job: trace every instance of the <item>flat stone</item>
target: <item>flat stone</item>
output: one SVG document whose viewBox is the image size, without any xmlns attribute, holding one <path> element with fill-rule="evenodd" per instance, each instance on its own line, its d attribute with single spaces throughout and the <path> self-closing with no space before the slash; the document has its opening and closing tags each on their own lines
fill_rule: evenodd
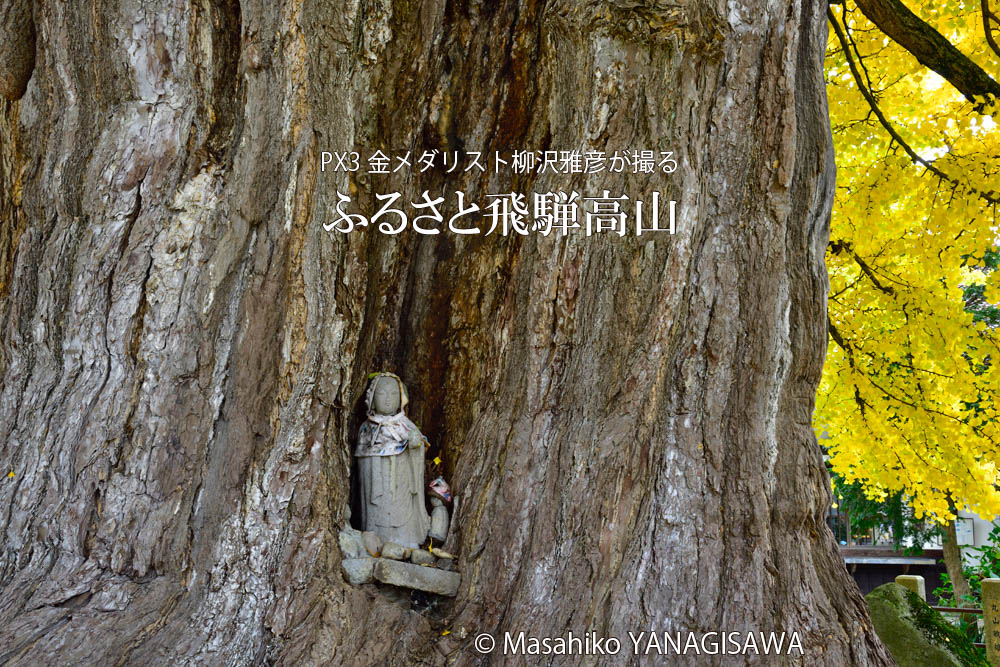
<svg viewBox="0 0 1000 667">
<path fill-rule="evenodd" d="M 419 590 L 445 596 L 456 596 L 461 580 L 460 574 L 404 562 L 380 558 L 376 560 L 374 568 L 374 576 L 378 581 L 397 586 Z"/>
<path fill-rule="evenodd" d="M 354 585 L 358 585 L 371 582 L 373 577 L 373 570 L 377 559 L 368 557 L 363 558 L 350 558 L 342 560 L 342 570 L 348 582 Z"/>
<path fill-rule="evenodd" d="M 438 560 L 435 566 L 440 569 L 448 571 L 456 571 L 456 566 L 452 560 L 444 559 L 443 558 Z"/>
<path fill-rule="evenodd" d="M 410 548 L 391 542 L 387 542 L 383 544 L 381 554 L 382 557 L 396 560 L 405 560 L 409 558 L 412 550 Z"/>
<path fill-rule="evenodd" d="M 410 555 L 411 562 L 418 565 L 433 565 L 436 561 L 436 557 L 429 551 L 422 549 L 413 549 Z"/>
<path fill-rule="evenodd" d="M 381 552 L 383 543 L 380 537 L 372 531 L 366 531 L 361 534 L 364 547 L 368 554 L 372 556 L 378 556 Z"/>
<path fill-rule="evenodd" d="M 339 532 L 339 543 L 344 558 L 359 558 L 365 555 L 365 549 L 363 544 L 361 532 L 348 526 Z"/>
</svg>

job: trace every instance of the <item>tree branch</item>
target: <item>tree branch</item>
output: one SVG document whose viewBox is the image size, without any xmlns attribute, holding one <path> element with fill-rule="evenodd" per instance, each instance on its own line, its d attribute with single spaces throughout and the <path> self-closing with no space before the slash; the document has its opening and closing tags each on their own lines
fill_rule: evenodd
<svg viewBox="0 0 1000 667">
<path fill-rule="evenodd" d="M 846 28 L 842 28 L 832 10 L 828 8 L 827 14 L 841 45 L 847 63 L 860 92 L 883 127 L 893 140 L 900 146 L 913 162 L 922 166 L 941 179 L 959 187 L 966 188 L 984 200 L 992 204 L 1000 203 L 1000 197 L 995 196 L 993 192 L 985 193 L 962 183 L 946 174 L 934 165 L 932 161 L 923 158 L 907 144 L 881 111 L 873 94 L 865 85 L 851 52 L 849 40 L 845 33 Z"/>
<path fill-rule="evenodd" d="M 853 350 L 846 342 L 828 315 L 828 330 L 831 337 L 840 348 L 847 354 L 849 365 L 854 369 L 854 363 Z"/>
<path fill-rule="evenodd" d="M 978 65 L 962 53 L 948 40 L 927 23 L 918 17 L 898 0 L 856 0 L 857 5 L 869 20 L 894 41 L 915 56 L 920 63 L 936 72 L 948 81 L 971 102 L 981 104 L 984 98 L 1000 99 L 1000 85 Z"/>
<path fill-rule="evenodd" d="M 884 285 L 879 281 L 871 268 L 853 249 L 849 249 L 849 253 L 864 273 L 879 290 L 886 294 L 891 295 L 895 294 L 895 290 L 892 286 Z"/>
<path fill-rule="evenodd" d="M 992 33 L 993 29 L 991 25 L 991 21 L 1000 27 L 1000 20 L 990 9 L 989 0 L 981 0 L 981 6 L 984 30 L 987 42 L 993 51 L 1000 57 L 1000 46 L 995 40 Z"/>
</svg>

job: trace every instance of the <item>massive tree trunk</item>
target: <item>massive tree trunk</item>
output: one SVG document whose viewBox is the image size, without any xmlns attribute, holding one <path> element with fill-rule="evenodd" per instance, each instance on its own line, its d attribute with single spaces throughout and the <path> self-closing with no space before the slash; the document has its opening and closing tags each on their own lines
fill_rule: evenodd
<svg viewBox="0 0 1000 667">
<path fill-rule="evenodd" d="M 317 0 L 99 0 L 19 2 L 34 24 L 3 28 L 21 41 L 5 45 L 3 101 L 0 255 L 0 455 L 10 470 L 0 486 L 0 518 L 5 529 L 0 564 L 0 662 L 165 664 L 187 659 L 242 663 L 473 662 L 480 658 L 463 633 L 525 631 L 537 637 L 592 631 L 627 642 L 626 631 L 797 630 L 810 664 L 888 664 L 824 521 L 829 487 L 810 422 L 826 341 L 824 250 L 834 176 L 821 70 L 826 31 L 824 12 L 811 2 L 658 2 Z M 418 613 L 388 587 L 350 587 L 339 574 L 338 529 L 348 524 L 351 455 L 367 372 L 393 369 L 410 385 L 412 416 L 430 437 L 460 500 L 450 541 L 464 579 L 458 597 Z M 677 235 L 476 237 L 327 232 L 339 189 L 371 213 L 376 192 L 484 195 L 569 189 L 649 200 L 654 189 L 679 202 Z M 662 150 L 676 153 L 680 169 L 670 176 L 450 174 L 439 168 L 375 178 L 320 170 L 320 150 Z"/>
</svg>

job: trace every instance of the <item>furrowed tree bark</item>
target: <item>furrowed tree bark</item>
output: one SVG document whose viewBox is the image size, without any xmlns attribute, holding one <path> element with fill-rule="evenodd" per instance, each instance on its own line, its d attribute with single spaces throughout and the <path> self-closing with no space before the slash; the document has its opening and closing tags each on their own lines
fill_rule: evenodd
<svg viewBox="0 0 1000 667">
<path fill-rule="evenodd" d="M 970 599 L 972 595 L 970 584 L 965 576 L 961 547 L 958 542 L 956 524 L 956 518 L 947 523 L 942 544 L 943 559 L 949 579 L 952 585 L 952 589 L 956 606 L 960 607 L 973 605 Z M 962 619 L 969 623 L 975 623 L 978 619 L 972 614 L 965 614 Z"/>
<path fill-rule="evenodd" d="M 35 65 L 20 100 L 3 103 L 0 259 L 0 454 L 12 473 L 1 483 L 0 663 L 469 664 L 482 660 L 469 641 L 478 632 L 524 631 L 539 637 L 591 631 L 627 642 L 627 631 L 798 631 L 810 664 L 890 664 L 824 523 L 830 492 L 810 420 L 826 342 L 824 251 L 835 176 L 821 68 L 827 28 L 823 11 L 809 2 L 581 3 L 567 0 L 308 2 L 301 0 L 126 0 L 35 3 Z M 458 597 L 422 614 L 387 587 L 346 585 L 339 572 L 338 530 L 348 524 L 351 458 L 366 373 L 393 369 L 409 384 L 413 417 L 436 445 L 460 501 L 447 549 L 457 552 L 463 581 Z M 678 235 L 478 237 L 327 233 L 339 190 L 372 213 L 377 193 L 400 191 L 405 201 L 463 190 L 474 202 L 491 193 L 563 190 L 679 200 Z M 392 151 L 673 150 L 681 167 L 672 175 L 521 175 L 402 171 L 390 177 L 320 172 L 319 152 L 358 147 Z"/>
</svg>

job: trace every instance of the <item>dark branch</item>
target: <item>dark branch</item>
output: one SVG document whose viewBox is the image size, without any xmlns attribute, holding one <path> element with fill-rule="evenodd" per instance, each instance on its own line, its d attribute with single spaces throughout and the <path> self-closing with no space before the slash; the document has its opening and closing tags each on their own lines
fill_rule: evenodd
<svg viewBox="0 0 1000 667">
<path fill-rule="evenodd" d="M 877 289 L 889 295 L 895 294 L 895 291 L 893 287 L 880 283 L 873 271 L 869 266 L 857 253 L 850 249 L 850 254 L 866 276 L 870 279 Z"/>
<path fill-rule="evenodd" d="M 856 0 L 857 5 L 869 20 L 888 36 L 916 57 L 920 63 L 936 72 L 948 81 L 970 101 L 980 104 L 987 98 L 1000 99 L 1000 85 L 980 67 L 961 52 L 930 25 L 918 17 L 898 0 Z"/>
<path fill-rule="evenodd" d="M 838 330 L 829 318 L 828 314 L 828 331 L 831 337 L 840 348 L 847 354 L 850 367 L 854 368 L 855 364 L 854 363 L 853 350 L 846 342 Z"/>
<path fill-rule="evenodd" d="M 994 196 L 993 192 L 984 193 L 960 182 L 944 173 L 929 160 L 923 158 L 905 141 L 888 120 L 879 107 L 873 94 L 866 86 L 854 58 L 851 53 L 850 42 L 845 33 L 846 28 L 842 28 L 832 10 L 828 8 L 827 14 L 841 45 L 847 63 L 858 88 L 882 126 L 894 141 L 903 149 L 913 162 L 924 167 L 939 178 L 956 186 L 966 188 L 984 200 L 992 204 L 1000 203 L 1000 198 Z"/>
<path fill-rule="evenodd" d="M 991 10 L 989 4 L 989 0 L 981 0 L 981 4 L 983 23 L 986 39 L 992 50 L 1000 57 L 1000 47 L 993 36 L 993 30 L 992 23 L 996 23 L 1000 28 L 1000 20 Z"/>
</svg>

